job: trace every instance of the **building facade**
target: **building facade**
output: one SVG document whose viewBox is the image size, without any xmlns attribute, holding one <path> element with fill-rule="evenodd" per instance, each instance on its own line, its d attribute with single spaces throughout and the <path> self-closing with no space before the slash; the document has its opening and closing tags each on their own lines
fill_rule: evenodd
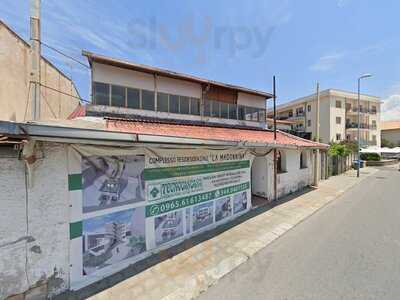
<svg viewBox="0 0 400 300">
<path fill-rule="evenodd" d="M 325 143 L 345 141 L 356 141 L 358 122 L 357 93 L 348 92 L 334 89 L 329 89 L 320 92 L 320 141 Z M 294 128 L 299 135 L 314 140 L 316 132 L 316 94 L 304 97 L 277 106 L 277 115 L 279 120 L 290 120 L 295 122 Z M 360 141 L 362 146 L 380 146 L 381 142 L 380 127 L 380 98 L 366 95 L 361 95 L 360 100 Z"/>
<path fill-rule="evenodd" d="M 21 122 L 27 120 L 31 120 L 32 99 L 30 69 L 31 64 L 30 61 L 31 53 L 29 44 L 0 20 L 0 64 L 2 67 L 0 69 L 0 104 L 1 108 L 0 113 L 0 120 L 5 120 Z M 42 57 L 41 62 L 41 90 L 40 113 L 41 119 L 54 119 L 61 118 L 66 119 L 79 104 L 79 94 L 73 82 L 49 61 Z"/>
<path fill-rule="evenodd" d="M 326 151 L 327 145 L 303 139 L 280 131 L 275 134 L 265 127 L 265 101 L 270 98 L 270 94 L 122 61 L 86 53 L 92 68 L 93 104 L 76 108 L 68 120 L 40 121 L 26 123 L 0 122 L 0 133 L 16 145 L 0 144 L 0 183 L 0 194 L 4 194 L 0 222 L 0 270 L 6 270 L 0 279 L 0 299 L 16 294 L 29 295 L 32 290 L 43 289 L 45 298 L 80 289 L 147 259 L 192 237 L 231 221 L 248 212 L 256 205 L 252 200 L 261 198 L 266 203 L 310 185 L 315 181 L 314 166 L 317 150 Z"/>
<path fill-rule="evenodd" d="M 386 122 L 381 122 L 381 132 L 382 146 L 384 145 L 383 141 L 391 146 L 400 147 L 400 121 L 384 121 Z"/>
<path fill-rule="evenodd" d="M 266 100 L 272 97 L 271 94 L 263 92 L 203 79 L 192 76 L 132 63 L 84 52 L 92 68 L 92 85 L 93 105 L 104 111 L 123 114 L 138 115 L 143 117 L 163 119 L 192 121 L 230 125 L 238 125 L 265 128 L 266 114 Z"/>
</svg>

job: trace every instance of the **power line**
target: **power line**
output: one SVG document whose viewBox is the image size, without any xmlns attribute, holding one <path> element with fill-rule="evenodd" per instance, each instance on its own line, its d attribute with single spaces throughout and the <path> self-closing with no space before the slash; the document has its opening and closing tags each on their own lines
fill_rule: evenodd
<svg viewBox="0 0 400 300">
<path fill-rule="evenodd" d="M 83 102 L 87 103 L 91 103 L 91 101 L 87 100 L 77 96 L 70 94 L 64 92 L 48 86 L 44 85 L 41 83 L 38 84 L 43 87 L 51 90 L 62 94 L 68 96 L 78 99 Z"/>
<path fill-rule="evenodd" d="M 56 48 L 49 45 L 43 42 L 41 42 L 41 44 L 49 49 L 54 51 L 61 55 L 62 55 L 68 58 L 85 67 L 89 69 L 90 69 L 90 67 L 77 59 L 71 56 L 64 53 L 60 50 L 56 49 Z"/>
</svg>

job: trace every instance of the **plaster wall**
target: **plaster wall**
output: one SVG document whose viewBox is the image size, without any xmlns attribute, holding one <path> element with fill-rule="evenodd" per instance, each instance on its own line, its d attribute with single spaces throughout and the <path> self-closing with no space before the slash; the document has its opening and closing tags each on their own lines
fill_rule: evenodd
<svg viewBox="0 0 400 300">
<path fill-rule="evenodd" d="M 39 160 L 34 164 L 31 188 L 25 184 L 25 163 L 14 154 L 9 156 L 1 152 L 0 161 L 0 192 L 2 199 L 0 225 L 0 299 L 23 292 L 33 287 L 46 284 L 50 296 L 59 293 L 68 288 L 69 284 L 69 217 L 67 175 L 67 159 L 65 146 L 56 144 L 47 144 L 38 153 Z"/>
</svg>

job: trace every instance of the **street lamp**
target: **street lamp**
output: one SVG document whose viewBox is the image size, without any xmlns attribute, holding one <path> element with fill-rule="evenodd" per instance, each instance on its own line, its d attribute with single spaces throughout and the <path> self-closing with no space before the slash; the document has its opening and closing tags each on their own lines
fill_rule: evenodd
<svg viewBox="0 0 400 300">
<path fill-rule="evenodd" d="M 358 158 L 357 165 L 357 177 L 361 176 L 360 175 L 360 146 L 361 148 L 360 141 L 360 89 L 361 79 L 372 77 L 372 75 L 368 73 L 366 74 L 364 74 L 358 78 L 358 99 L 357 103 L 358 107 L 357 109 L 358 113 L 358 117 L 357 136 L 357 142 L 358 146 L 357 151 L 357 160 Z"/>
</svg>

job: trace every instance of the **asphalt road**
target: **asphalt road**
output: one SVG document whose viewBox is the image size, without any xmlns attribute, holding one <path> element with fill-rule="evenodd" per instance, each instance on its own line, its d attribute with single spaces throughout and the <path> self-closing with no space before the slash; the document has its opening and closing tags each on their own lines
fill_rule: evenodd
<svg viewBox="0 0 400 300">
<path fill-rule="evenodd" d="M 397 169 L 383 168 L 359 184 L 272 243 L 234 271 L 226 276 L 200 296 L 199 300 L 216 299 L 327 299 L 400 299 L 400 173 Z"/>
</svg>

